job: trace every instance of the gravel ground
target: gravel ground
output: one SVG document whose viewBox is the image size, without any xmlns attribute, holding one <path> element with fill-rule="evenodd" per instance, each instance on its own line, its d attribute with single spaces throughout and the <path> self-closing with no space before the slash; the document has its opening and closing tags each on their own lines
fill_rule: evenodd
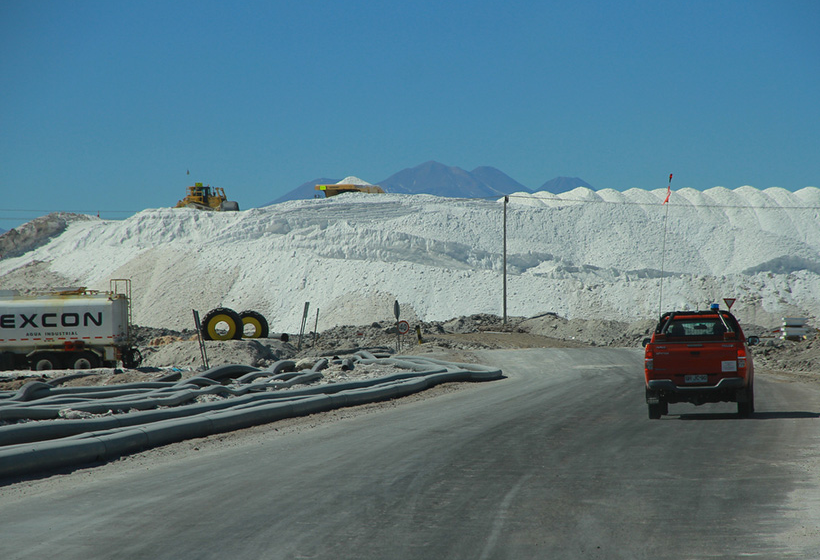
<svg viewBox="0 0 820 560">
<path fill-rule="evenodd" d="M 427 355 L 455 362 L 475 362 L 471 351 L 481 349 L 611 346 L 638 348 L 654 326 L 654 321 L 635 322 L 568 320 L 551 313 L 531 318 L 511 317 L 505 323 L 496 315 L 478 314 L 445 321 L 419 324 L 420 338 L 414 329 L 398 338 L 395 325 L 374 323 L 362 326 L 341 326 L 317 334 L 307 333 L 302 338 L 301 350 L 298 335 L 289 335 L 287 342 L 277 338 L 218 341 L 207 341 L 205 345 L 209 366 L 239 364 L 264 368 L 282 359 L 304 360 L 296 369 L 310 368 L 318 357 L 343 357 L 362 349 L 383 354 Z M 51 381 L 62 386 L 106 385 L 139 381 L 153 381 L 173 374 L 182 378 L 191 377 L 204 370 L 201 351 L 195 332 L 135 327 L 135 342 L 145 358 L 140 368 L 127 370 L 104 368 L 82 372 L 66 371 L 36 372 L 28 371 L 0 372 L 0 390 L 15 390 L 31 380 Z M 789 375 L 811 380 L 820 380 L 820 344 L 814 339 L 799 342 L 785 341 L 771 337 L 771 331 L 759 326 L 745 326 L 746 333 L 761 336 L 761 345 L 752 348 L 757 371 Z M 380 374 L 362 366 L 351 372 L 343 372 L 336 364 L 323 372 L 326 377 L 343 375 L 348 379 L 370 377 Z"/>
</svg>

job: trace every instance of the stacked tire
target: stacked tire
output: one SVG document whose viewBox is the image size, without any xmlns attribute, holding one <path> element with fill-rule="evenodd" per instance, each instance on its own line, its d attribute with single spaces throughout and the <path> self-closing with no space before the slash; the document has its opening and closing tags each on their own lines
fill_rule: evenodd
<svg viewBox="0 0 820 560">
<path fill-rule="evenodd" d="M 255 311 L 249 310 L 239 312 L 239 316 L 242 322 L 243 328 L 242 338 L 268 338 L 269 334 L 269 326 L 267 321 L 263 315 Z"/>
<path fill-rule="evenodd" d="M 200 325 L 200 331 L 204 340 L 239 340 L 243 338 L 267 338 L 269 333 L 269 324 L 263 315 L 255 311 L 247 310 L 239 313 L 229 308 L 220 307 L 209 311 L 202 319 Z"/>
</svg>

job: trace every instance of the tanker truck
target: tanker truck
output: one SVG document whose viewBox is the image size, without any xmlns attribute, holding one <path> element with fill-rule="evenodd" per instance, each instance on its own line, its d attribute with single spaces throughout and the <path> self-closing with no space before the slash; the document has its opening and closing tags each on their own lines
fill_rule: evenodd
<svg viewBox="0 0 820 560">
<path fill-rule="evenodd" d="M 132 344 L 130 329 L 130 280 L 114 279 L 108 292 L 91 291 L 84 288 L 59 289 L 42 293 L 23 295 L 14 290 L 0 290 L 0 370 L 26 369 L 39 370 L 64 369 L 91 369 L 101 367 L 117 367 L 119 361 L 127 368 L 139 367 L 141 354 Z"/>
</svg>

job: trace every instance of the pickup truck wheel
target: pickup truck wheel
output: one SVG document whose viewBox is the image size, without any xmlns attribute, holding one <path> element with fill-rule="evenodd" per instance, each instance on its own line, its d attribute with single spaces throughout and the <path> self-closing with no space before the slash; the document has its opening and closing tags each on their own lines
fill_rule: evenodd
<svg viewBox="0 0 820 560">
<path fill-rule="evenodd" d="M 752 385 L 746 391 L 747 396 L 745 402 L 737 402 L 738 410 L 738 414 L 742 417 L 747 418 L 751 416 L 754 412 L 754 390 Z"/>
<path fill-rule="evenodd" d="M 668 415 L 669 411 L 668 404 L 668 402 L 664 401 L 659 402 L 661 410 L 661 415 Z"/>
<path fill-rule="evenodd" d="M 100 358 L 95 353 L 88 351 L 84 351 L 73 355 L 69 360 L 70 369 L 80 370 L 93 369 L 100 367 L 101 363 Z"/>
<path fill-rule="evenodd" d="M 648 413 L 649 419 L 660 419 L 662 415 L 662 411 L 661 404 L 660 403 L 656 404 L 648 404 Z"/>
</svg>

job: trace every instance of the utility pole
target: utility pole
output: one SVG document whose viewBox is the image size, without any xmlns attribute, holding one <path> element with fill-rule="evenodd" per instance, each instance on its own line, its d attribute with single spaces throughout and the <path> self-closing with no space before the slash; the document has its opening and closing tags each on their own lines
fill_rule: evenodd
<svg viewBox="0 0 820 560">
<path fill-rule="evenodd" d="M 503 215 L 503 324 L 506 325 L 507 321 L 507 205 L 509 201 L 509 196 L 504 196 Z"/>
</svg>

